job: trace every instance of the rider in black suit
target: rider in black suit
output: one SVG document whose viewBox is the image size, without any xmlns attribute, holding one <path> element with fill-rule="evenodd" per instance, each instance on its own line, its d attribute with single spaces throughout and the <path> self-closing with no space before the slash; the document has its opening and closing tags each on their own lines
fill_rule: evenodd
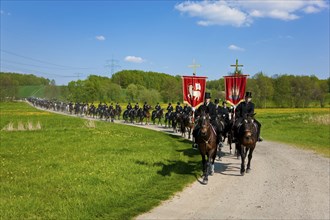
<svg viewBox="0 0 330 220">
<path fill-rule="evenodd" d="M 251 115 L 254 114 L 254 110 L 255 106 L 253 102 L 251 102 L 252 98 L 252 93 L 250 92 L 246 92 L 245 96 L 245 100 L 242 102 L 236 107 L 235 114 L 236 121 L 235 121 L 233 126 L 234 134 L 235 139 L 237 135 L 237 131 L 241 124 L 243 120 L 245 115 L 247 114 Z M 260 122 L 258 122 L 255 118 L 254 121 L 258 128 L 257 130 L 257 134 L 258 140 L 259 142 L 263 140 L 260 136 L 260 132 L 261 126 Z"/>
<path fill-rule="evenodd" d="M 216 115 L 217 117 L 216 110 L 216 105 L 212 102 L 211 101 L 211 97 L 210 93 L 206 92 L 205 95 L 205 100 L 204 104 L 199 107 L 196 113 L 197 116 L 203 112 L 208 113 L 210 117 L 210 121 L 212 125 L 215 125 Z M 195 138 L 198 133 L 200 128 L 199 127 L 197 123 L 193 131 L 193 137 Z M 197 145 L 194 141 L 193 146 L 194 147 L 192 148 L 197 149 Z"/>
</svg>

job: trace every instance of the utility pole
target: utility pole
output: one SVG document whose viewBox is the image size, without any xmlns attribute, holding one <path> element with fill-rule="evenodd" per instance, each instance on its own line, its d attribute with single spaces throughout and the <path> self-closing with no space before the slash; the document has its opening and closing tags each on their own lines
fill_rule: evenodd
<svg viewBox="0 0 330 220">
<path fill-rule="evenodd" d="M 117 63 L 119 63 L 119 61 L 112 58 L 113 59 L 107 60 L 106 59 L 106 63 L 105 67 L 110 68 L 110 79 L 114 73 L 116 68 L 120 68 L 121 66 Z"/>
</svg>

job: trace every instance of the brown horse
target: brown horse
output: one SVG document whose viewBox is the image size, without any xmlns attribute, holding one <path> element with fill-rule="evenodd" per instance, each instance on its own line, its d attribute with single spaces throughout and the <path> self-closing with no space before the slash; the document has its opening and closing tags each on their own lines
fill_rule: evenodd
<svg viewBox="0 0 330 220">
<path fill-rule="evenodd" d="M 194 128 L 194 116 L 192 110 L 191 112 L 182 114 L 182 119 L 181 128 L 180 128 L 183 135 L 185 137 L 186 133 L 185 135 L 186 131 L 188 134 L 188 139 L 191 139 L 191 135 Z"/>
<path fill-rule="evenodd" d="M 238 128 L 236 147 L 238 153 L 241 157 L 241 167 L 240 171 L 241 175 L 244 175 L 245 171 L 245 160 L 247 153 L 248 155 L 248 161 L 247 166 L 246 173 L 250 173 L 250 168 L 252 156 L 254 150 L 256 145 L 257 139 L 257 126 L 254 122 L 254 114 L 252 115 L 246 115 L 243 119 L 242 123 Z"/>
<path fill-rule="evenodd" d="M 197 122 L 197 126 L 199 127 L 199 130 L 195 138 L 195 142 L 197 143 L 200 153 L 202 157 L 203 179 L 202 184 L 207 184 L 208 182 L 208 174 L 213 175 L 214 171 L 214 163 L 216 156 L 217 152 L 216 139 L 216 134 L 210 122 L 210 118 L 208 114 L 206 114 L 203 112 L 200 116 Z M 206 159 L 206 155 L 207 157 L 207 162 Z"/>
<path fill-rule="evenodd" d="M 152 107 L 149 105 L 148 104 L 144 110 L 144 115 L 146 119 L 146 123 L 144 124 L 149 125 L 150 121 L 151 115 L 149 111 Z"/>
</svg>

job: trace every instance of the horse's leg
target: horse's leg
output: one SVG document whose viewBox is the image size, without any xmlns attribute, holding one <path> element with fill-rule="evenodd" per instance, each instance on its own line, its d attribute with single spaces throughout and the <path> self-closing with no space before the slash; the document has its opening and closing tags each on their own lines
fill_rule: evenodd
<svg viewBox="0 0 330 220">
<path fill-rule="evenodd" d="M 210 175 L 213 176 L 214 172 L 214 162 L 217 154 L 216 147 L 213 153 L 212 151 L 212 155 L 210 155 L 209 159 Z"/>
<path fill-rule="evenodd" d="M 250 166 L 252 158 L 252 155 L 255 147 L 251 147 L 249 151 L 248 158 L 247 168 L 246 173 L 249 173 L 251 171 Z"/>
<path fill-rule="evenodd" d="M 206 155 L 202 155 L 202 159 L 203 173 L 203 179 L 202 184 L 206 185 L 208 182 L 208 172 L 207 167 L 208 163 L 206 159 Z"/>
<path fill-rule="evenodd" d="M 239 149 L 241 158 L 241 167 L 240 172 L 242 176 L 244 175 L 245 171 L 245 163 L 246 153 L 247 153 L 245 149 L 247 148 L 245 147 L 241 145 L 240 145 Z"/>
</svg>

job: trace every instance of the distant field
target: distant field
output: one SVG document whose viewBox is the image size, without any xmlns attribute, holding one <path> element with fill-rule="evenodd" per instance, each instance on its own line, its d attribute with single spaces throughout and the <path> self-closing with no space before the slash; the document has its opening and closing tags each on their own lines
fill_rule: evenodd
<svg viewBox="0 0 330 220">
<path fill-rule="evenodd" d="M 33 96 L 38 97 L 44 97 L 45 91 L 45 86 L 19 86 L 18 92 L 18 96 L 21 98 L 29 97 Z"/>
<path fill-rule="evenodd" d="M 256 109 L 255 112 L 257 113 L 256 117 L 262 124 L 262 128 L 261 135 L 267 140 L 277 141 L 294 145 L 301 148 L 313 150 L 327 157 L 330 157 L 330 108 L 315 108 L 281 109 Z"/>
<path fill-rule="evenodd" d="M 0 133 L 1 137 L 0 157 L 1 163 L 0 180 L 1 198 L 0 203 L 1 219 L 93 219 L 97 218 L 110 219 L 129 219 L 148 210 L 182 189 L 188 184 L 193 182 L 200 173 L 200 157 L 197 151 L 192 150 L 190 142 L 164 133 L 134 127 L 102 122 L 87 121 L 83 119 L 53 114 L 35 109 L 24 103 L 0 103 L 1 129 Z"/>
</svg>

